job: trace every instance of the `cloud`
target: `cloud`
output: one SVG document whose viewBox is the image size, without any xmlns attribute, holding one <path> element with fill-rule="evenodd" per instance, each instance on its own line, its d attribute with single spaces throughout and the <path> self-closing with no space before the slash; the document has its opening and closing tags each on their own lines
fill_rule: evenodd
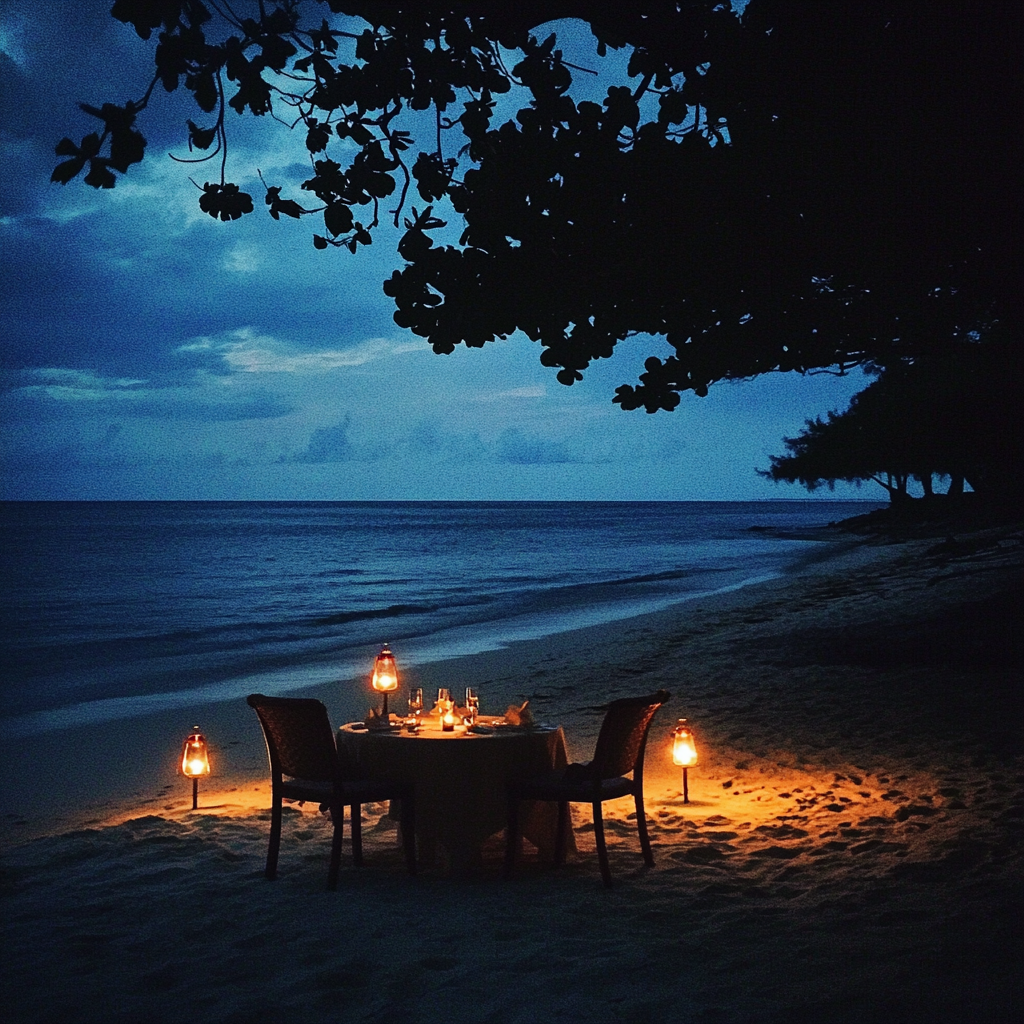
<svg viewBox="0 0 1024 1024">
<path fill-rule="evenodd" d="M 445 422 L 428 417 L 410 425 L 396 441 L 393 446 L 395 452 L 419 460 L 447 464 L 453 463 L 464 464 L 480 461 L 486 448 L 478 433 L 454 430 Z"/>
<path fill-rule="evenodd" d="M 491 439 L 474 430 L 456 430 L 431 418 L 425 418 L 395 436 L 385 451 L 384 438 L 376 437 L 373 442 L 356 441 L 354 458 L 371 460 L 386 458 L 407 459 L 442 466 L 478 464 L 547 465 L 588 463 L 607 460 L 574 454 L 565 443 L 513 427 L 506 428 Z"/>
<path fill-rule="evenodd" d="M 45 366 L 9 375 L 15 386 L 5 388 L 8 418 L 68 416 L 101 417 L 117 416 L 175 421 L 190 420 L 216 422 L 283 417 L 292 411 L 293 404 L 276 396 L 260 392 L 231 392 L 202 374 L 197 374 L 187 383 L 165 383 L 133 378 L 105 377 L 91 370 Z"/>
<path fill-rule="evenodd" d="M 335 425 L 316 429 L 311 436 L 307 448 L 289 457 L 282 457 L 281 462 L 304 464 L 316 464 L 333 463 L 350 461 L 354 456 L 354 449 L 348 437 L 350 419 L 347 415 L 343 421 Z"/>
<path fill-rule="evenodd" d="M 244 274 L 251 274 L 260 269 L 264 262 L 263 257 L 259 249 L 255 245 L 239 242 L 226 253 L 222 266 L 229 271 Z"/>
<path fill-rule="evenodd" d="M 119 391 L 148 383 L 145 379 L 127 378 L 105 378 L 89 370 L 57 367 L 42 367 L 28 371 L 25 375 L 30 382 L 27 388 L 42 388 L 48 395 L 72 400 L 92 400 L 107 396 L 112 391 Z"/>
<path fill-rule="evenodd" d="M 230 401 L 188 400 L 172 394 L 167 401 L 158 397 L 151 401 L 134 403 L 126 412 L 131 415 L 169 421 L 230 422 L 234 421 L 280 419 L 294 411 L 294 406 L 271 395 L 258 395 Z"/>
<path fill-rule="evenodd" d="M 0 56 L 8 58 L 15 66 L 22 67 L 28 62 L 24 43 L 24 22 L 21 17 L 0 20 Z M 4 66 L 0 61 L 0 67 Z"/>
<path fill-rule="evenodd" d="M 538 384 L 518 387 L 512 389 L 478 395 L 475 400 L 481 402 L 492 402 L 507 399 L 517 399 L 540 398 L 546 397 L 547 391 L 546 386 Z"/>
<path fill-rule="evenodd" d="M 577 463 L 585 460 L 570 454 L 562 442 L 527 436 L 519 428 L 511 427 L 505 429 L 498 437 L 494 446 L 496 461 L 522 465 Z"/>
<path fill-rule="evenodd" d="M 244 327 L 226 333 L 225 340 L 199 338 L 179 347 L 179 352 L 194 354 L 204 353 L 216 356 L 232 371 L 246 373 L 322 374 L 341 368 L 356 367 L 381 359 L 426 350 L 425 343 L 396 342 L 382 338 L 371 338 L 348 347 L 304 351 L 272 337 L 258 334 L 250 327 Z"/>
</svg>

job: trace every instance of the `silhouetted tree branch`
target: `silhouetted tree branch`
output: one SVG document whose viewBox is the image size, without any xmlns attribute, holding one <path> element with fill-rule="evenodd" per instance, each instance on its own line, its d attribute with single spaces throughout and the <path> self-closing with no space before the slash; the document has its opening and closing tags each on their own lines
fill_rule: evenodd
<svg viewBox="0 0 1024 1024">
<path fill-rule="evenodd" d="M 201 113 L 187 124 L 188 147 L 221 159 L 219 179 L 202 185 L 201 208 L 223 221 L 253 211 L 253 199 L 226 178 L 230 114 L 275 117 L 294 125 L 311 174 L 300 186 L 319 201 L 301 203 L 270 183 L 265 201 L 271 215 L 317 219 L 316 248 L 370 245 L 382 202 L 398 194 L 390 216 L 399 223 L 413 182 L 424 205 L 448 200 L 465 225 L 458 244 L 434 245 L 429 232 L 444 221 L 414 212 L 399 250 L 405 264 L 384 283 L 396 306 L 395 320 L 446 353 L 521 331 L 542 345 L 541 361 L 568 385 L 630 334 L 664 335 L 675 353 L 649 359 L 637 385 L 619 387 L 615 399 L 623 408 L 672 409 L 686 389 L 703 396 L 711 382 L 774 371 L 897 365 L 976 338 L 1018 339 L 1021 325 L 1020 4 L 959 0 L 750 1 L 741 18 L 719 0 L 650 0 L 620 5 L 574 2 L 385 3 L 380 0 L 232 0 L 116 0 L 111 13 L 155 45 L 153 83 L 139 101 L 82 108 L 103 124 L 79 143 L 63 138 L 53 179 L 109 188 L 144 156 L 145 140 L 136 125 L 156 86 L 190 91 Z M 627 77 L 608 86 L 601 104 L 573 97 L 573 64 L 543 24 L 565 18 L 583 19 L 596 37 L 595 68 L 604 71 L 608 49 L 631 48 Z M 425 138 L 413 138 L 415 115 L 433 110 Z M 515 118 L 496 118 L 497 101 L 514 97 Z"/>
</svg>

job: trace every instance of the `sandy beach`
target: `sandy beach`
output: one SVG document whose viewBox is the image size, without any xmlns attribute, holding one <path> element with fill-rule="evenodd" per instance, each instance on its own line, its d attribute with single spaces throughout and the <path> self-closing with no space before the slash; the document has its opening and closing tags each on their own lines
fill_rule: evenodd
<svg viewBox="0 0 1024 1024">
<path fill-rule="evenodd" d="M 489 843 L 482 872 L 455 878 L 441 866 L 409 879 L 385 806 L 364 807 L 366 867 L 352 868 L 347 841 L 338 891 L 325 892 L 330 825 L 311 805 L 287 809 L 278 881 L 263 880 L 270 802 L 265 749 L 256 718 L 243 701 L 202 709 L 201 727 L 211 741 L 214 775 L 201 785 L 201 810 L 192 812 L 189 786 L 174 770 L 175 755 L 191 723 L 175 713 L 23 738 L 7 750 L 2 813 L 3 1003 L 7 1021 L 534 1021 L 549 1020 L 714 1022 L 1018 1020 L 1022 1012 L 1024 779 L 1020 609 L 1024 533 L 1019 526 L 899 541 L 847 537 L 825 541 L 800 574 L 641 617 L 410 670 L 405 685 L 478 685 L 486 712 L 529 698 L 538 718 L 564 726 L 571 758 L 589 758 L 606 700 L 666 688 L 674 695 L 655 720 L 648 751 L 646 794 L 656 867 L 643 868 L 629 800 L 606 805 L 614 889 L 601 887 L 588 807 L 573 808 L 578 858 L 558 872 L 527 856 L 513 882 L 502 881 L 500 836 Z M 695 725 L 702 757 L 684 806 L 668 747 L 671 727 L 683 715 Z M 335 686 L 315 689 L 338 725 L 356 711 Z"/>
</svg>

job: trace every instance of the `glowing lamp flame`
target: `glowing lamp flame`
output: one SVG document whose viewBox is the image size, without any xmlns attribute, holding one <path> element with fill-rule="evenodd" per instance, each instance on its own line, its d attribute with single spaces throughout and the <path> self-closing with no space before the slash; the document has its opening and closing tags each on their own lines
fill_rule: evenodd
<svg viewBox="0 0 1024 1024">
<path fill-rule="evenodd" d="M 398 688 L 398 680 L 397 669 L 394 656 L 386 643 L 376 658 L 371 682 L 374 690 L 379 692 L 386 693 L 395 692 Z"/>
<path fill-rule="evenodd" d="M 453 731 L 455 724 L 455 716 L 450 704 L 442 718 L 442 731 Z"/>
<path fill-rule="evenodd" d="M 678 766 L 689 767 L 696 765 L 698 761 L 698 756 L 692 733 L 685 719 L 681 719 L 673 732 L 673 742 L 672 749 L 673 763 Z"/>
<path fill-rule="evenodd" d="M 210 766 L 208 749 L 206 739 L 198 730 L 198 726 L 194 726 L 193 731 L 186 739 L 183 744 L 182 750 L 181 771 L 186 777 L 193 778 L 210 774 Z"/>
</svg>

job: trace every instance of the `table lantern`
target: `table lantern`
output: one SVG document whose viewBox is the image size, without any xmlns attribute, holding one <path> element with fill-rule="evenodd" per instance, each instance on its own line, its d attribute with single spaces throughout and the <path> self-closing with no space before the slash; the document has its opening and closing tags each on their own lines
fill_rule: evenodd
<svg viewBox="0 0 1024 1024">
<path fill-rule="evenodd" d="M 698 756 L 692 732 L 686 719 L 680 719 L 673 732 L 673 742 L 672 751 L 674 764 L 682 767 L 683 803 L 689 803 L 688 794 L 688 781 L 687 772 L 689 767 L 697 764 Z"/>
<path fill-rule="evenodd" d="M 198 777 L 210 774 L 210 766 L 208 748 L 205 738 L 199 731 L 198 726 L 194 726 L 192 732 L 184 741 L 182 748 L 181 771 L 183 775 L 192 779 L 193 785 L 193 810 L 197 809 L 198 803 Z"/>
<path fill-rule="evenodd" d="M 384 644 L 376 658 L 371 682 L 374 690 L 383 694 L 382 720 L 386 723 L 389 719 L 388 700 L 388 694 L 398 689 L 398 680 L 397 669 L 394 657 L 388 645 Z"/>
<path fill-rule="evenodd" d="M 455 723 L 456 720 L 453 709 L 450 702 L 442 716 L 442 731 L 447 732 L 454 731 Z"/>
</svg>

